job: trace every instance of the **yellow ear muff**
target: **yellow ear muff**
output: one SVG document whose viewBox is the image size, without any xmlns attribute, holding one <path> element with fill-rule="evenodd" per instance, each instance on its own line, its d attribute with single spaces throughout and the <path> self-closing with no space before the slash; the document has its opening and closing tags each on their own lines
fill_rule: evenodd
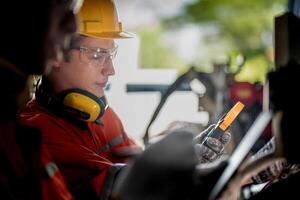
<svg viewBox="0 0 300 200">
<path fill-rule="evenodd" d="M 77 118 L 84 121 L 94 121 L 96 120 L 103 115 L 105 110 L 107 107 L 104 97 L 100 98 L 92 94 L 87 91 L 79 89 L 73 89 L 66 91 L 64 96 L 63 98 L 63 102 L 65 109 L 68 113 L 70 113 Z"/>
</svg>

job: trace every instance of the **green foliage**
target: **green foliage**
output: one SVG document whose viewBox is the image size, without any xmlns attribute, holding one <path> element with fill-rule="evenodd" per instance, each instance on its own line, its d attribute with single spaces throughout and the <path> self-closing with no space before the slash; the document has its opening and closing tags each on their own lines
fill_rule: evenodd
<svg viewBox="0 0 300 200">
<path fill-rule="evenodd" d="M 186 6 L 184 13 L 172 19 L 167 19 L 164 24 L 173 27 L 177 27 L 186 23 L 197 23 L 203 25 L 208 24 L 212 24 L 218 28 L 219 32 L 217 36 L 226 40 L 230 41 L 235 49 L 245 54 L 250 51 L 257 51 L 256 54 L 260 54 L 269 44 L 264 41 L 264 37 L 272 33 L 273 21 L 274 16 L 282 11 L 285 5 L 285 0 L 248 0 L 250 1 L 242 0 L 197 0 L 193 3 Z"/>
<path fill-rule="evenodd" d="M 265 58 L 264 56 L 258 56 L 254 58 L 251 58 L 253 59 L 247 61 L 243 67 L 241 72 L 234 78 L 239 81 L 248 81 L 252 83 L 259 82 L 264 82 L 265 80 L 265 75 L 268 71 L 269 70 L 268 66 L 269 64 Z"/>
<path fill-rule="evenodd" d="M 228 51 L 223 53 L 229 56 L 233 52 L 239 52 L 246 56 L 247 60 L 245 68 L 236 78 L 240 80 L 248 80 L 252 82 L 259 81 L 263 81 L 264 77 L 270 66 L 266 53 L 272 46 L 273 24 L 275 16 L 283 12 L 286 6 L 286 0 L 195 0 L 194 2 L 186 6 L 183 13 L 173 18 L 164 20 L 164 25 L 169 28 L 177 28 L 188 23 L 200 24 L 198 26 L 205 27 L 206 25 L 217 27 L 218 33 L 208 37 L 208 43 L 220 40 L 226 41 L 229 48 L 224 48 Z"/>
<path fill-rule="evenodd" d="M 155 27 L 140 29 L 138 32 L 141 38 L 141 42 L 140 59 L 141 63 L 139 64 L 144 68 L 175 68 L 179 69 L 184 67 L 185 66 L 184 62 L 177 57 L 175 52 L 173 48 L 164 43 L 165 42 L 161 40 L 162 29 L 158 26 L 153 26 Z"/>
</svg>

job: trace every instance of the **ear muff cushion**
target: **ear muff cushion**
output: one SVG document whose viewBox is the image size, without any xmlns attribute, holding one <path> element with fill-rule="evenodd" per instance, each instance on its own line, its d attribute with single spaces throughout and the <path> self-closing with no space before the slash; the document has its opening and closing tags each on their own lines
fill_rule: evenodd
<svg viewBox="0 0 300 200">
<path fill-rule="evenodd" d="M 106 103 L 105 98 L 100 98 L 85 90 L 79 89 L 69 89 L 63 93 L 63 98 L 62 102 L 65 107 L 66 111 L 70 113 L 81 120 L 88 121 L 94 121 L 96 120 L 103 115 L 107 106 Z"/>
</svg>

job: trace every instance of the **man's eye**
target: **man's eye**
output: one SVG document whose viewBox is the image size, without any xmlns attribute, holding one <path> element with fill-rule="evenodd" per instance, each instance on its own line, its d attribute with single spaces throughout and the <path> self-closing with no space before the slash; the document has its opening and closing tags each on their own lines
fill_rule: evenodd
<svg viewBox="0 0 300 200">
<path fill-rule="evenodd" d="M 90 56 L 91 59 L 95 59 L 96 60 L 100 58 L 102 56 L 98 54 L 100 53 L 91 53 Z"/>
<path fill-rule="evenodd" d="M 97 53 L 94 53 L 92 57 L 92 58 L 96 59 L 100 57 L 99 56 Z"/>
<path fill-rule="evenodd" d="M 94 53 L 91 58 L 91 59 L 96 60 L 101 60 L 106 58 L 107 56 L 107 54 L 99 53 Z"/>
</svg>

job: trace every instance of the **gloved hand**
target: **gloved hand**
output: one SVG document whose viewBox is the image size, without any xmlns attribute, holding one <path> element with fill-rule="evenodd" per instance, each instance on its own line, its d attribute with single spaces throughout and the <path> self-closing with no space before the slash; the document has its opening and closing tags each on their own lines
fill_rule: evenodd
<svg viewBox="0 0 300 200">
<path fill-rule="evenodd" d="M 188 131 L 180 130 L 176 130 L 157 143 L 153 144 L 144 151 L 133 163 L 129 164 L 127 170 L 122 174 L 115 188 L 113 198 L 120 200 L 148 200 L 152 199 L 159 200 L 188 200 L 199 199 L 198 195 L 207 196 L 212 186 L 220 175 L 220 173 L 215 174 L 214 172 L 217 168 L 218 173 L 223 170 L 223 164 L 221 170 L 218 166 L 209 168 L 209 167 L 198 166 L 198 160 L 196 155 L 193 141 L 194 135 Z"/>
<path fill-rule="evenodd" d="M 214 125 L 209 126 L 205 131 L 199 132 L 204 129 L 203 128 L 200 124 L 182 121 L 178 121 L 171 123 L 168 127 L 166 131 L 167 134 L 173 131 L 179 130 L 188 131 L 196 135 L 194 139 L 196 154 L 200 163 L 205 163 L 212 162 L 219 158 L 223 155 L 226 145 L 228 145 L 231 139 L 231 135 L 229 132 L 225 132 L 221 137 L 220 139 L 211 138 L 211 137 L 207 139 L 207 141 L 203 146 L 202 143 L 207 135 L 214 126 Z"/>
<path fill-rule="evenodd" d="M 231 139 L 231 135 L 229 132 L 225 132 L 221 137 L 220 139 L 213 138 L 209 136 L 207 140 L 204 144 L 203 142 L 205 138 L 215 125 L 211 125 L 197 136 L 194 139 L 196 154 L 200 163 L 205 163 L 212 162 L 219 158 L 223 155 L 225 147 L 229 143 Z"/>
</svg>

